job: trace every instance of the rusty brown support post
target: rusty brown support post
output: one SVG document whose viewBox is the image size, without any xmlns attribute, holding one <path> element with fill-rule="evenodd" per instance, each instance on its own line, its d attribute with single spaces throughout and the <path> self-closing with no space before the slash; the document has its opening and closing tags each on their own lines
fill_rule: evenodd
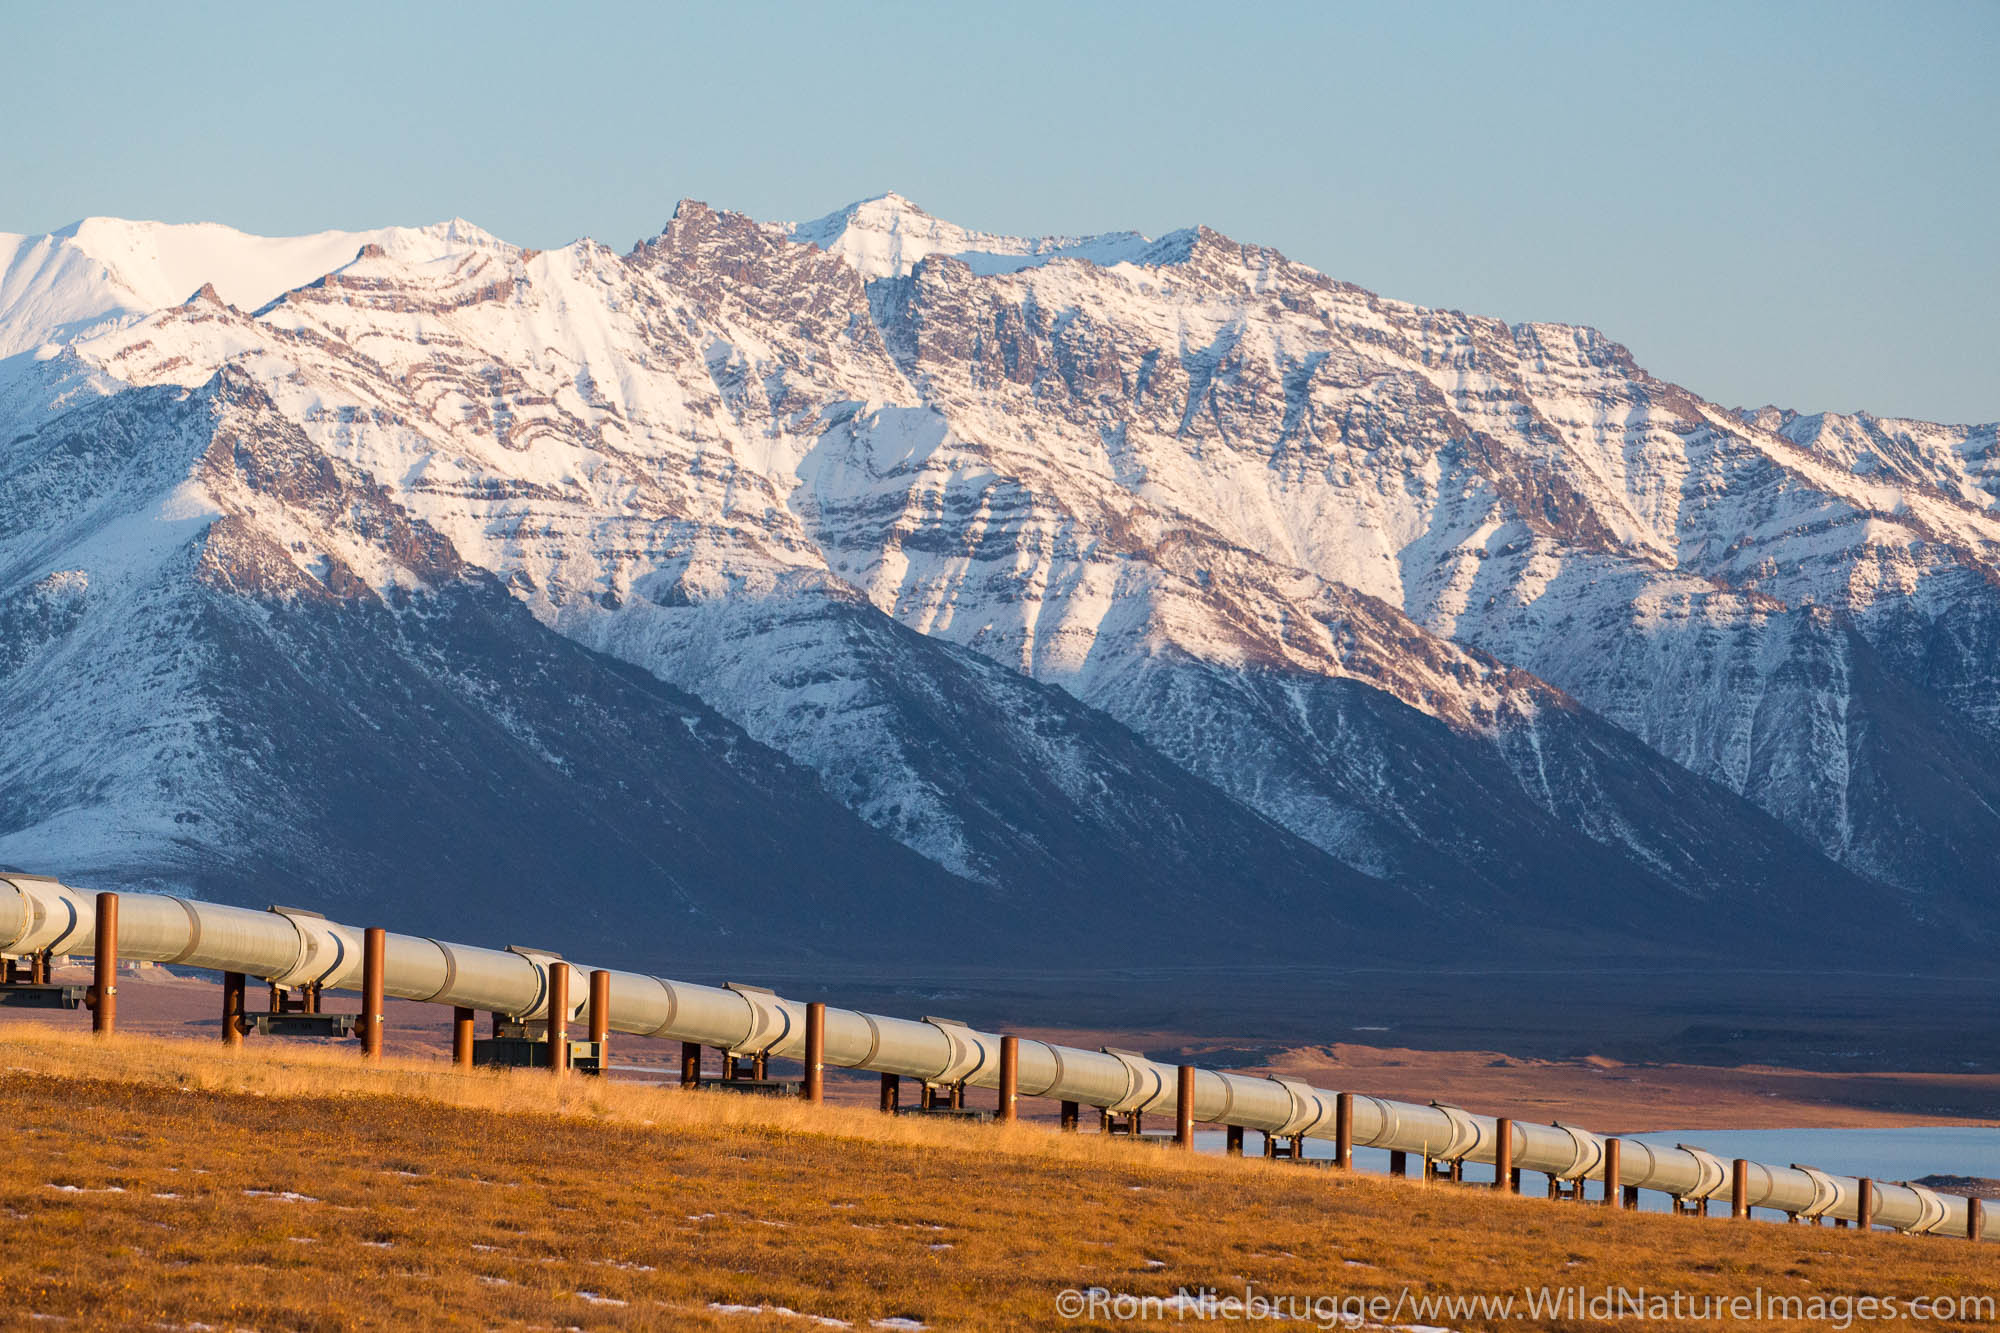
<svg viewBox="0 0 2000 1333">
<path fill-rule="evenodd" d="M 804 1069 L 801 1090 L 802 1098 L 810 1103 L 819 1104 L 824 1102 L 825 1033 L 826 1004 L 814 1000 L 806 1005 L 803 1061 Z"/>
<path fill-rule="evenodd" d="M 1495 1176 L 1494 1189 L 1503 1191 L 1508 1189 L 1512 1173 L 1513 1147 L 1513 1121 L 1509 1118 L 1498 1118 L 1495 1123 Z"/>
<path fill-rule="evenodd" d="M 1965 1201 L 1967 1218 L 1966 1233 L 1967 1239 L 1976 1242 L 1983 1238 L 1983 1200 L 1978 1197 L 1968 1196 Z"/>
<path fill-rule="evenodd" d="M 1245 1132 L 1243 1127 L 1239 1125 L 1227 1125 L 1225 1129 L 1225 1149 L 1226 1155 L 1239 1157 L 1243 1156 Z"/>
<path fill-rule="evenodd" d="M 701 1047 L 699 1043 L 683 1041 L 681 1045 L 681 1086 L 691 1088 L 699 1085 L 701 1065 Z"/>
<path fill-rule="evenodd" d="M 384 979 L 386 932 L 383 928 L 369 927 L 364 932 L 362 1006 L 359 1027 L 363 1058 L 370 1061 L 379 1061 L 383 1052 L 384 994 Z"/>
<path fill-rule="evenodd" d="M 1080 1104 L 1075 1101 L 1061 1101 L 1059 1126 L 1062 1131 L 1069 1132 L 1075 1132 L 1079 1129 L 1080 1115 Z"/>
<path fill-rule="evenodd" d="M 1002 1035 L 1000 1043 L 996 1119 L 1004 1123 L 1014 1123 L 1018 1117 L 1018 1065 L 1019 1047 L 1018 1038 L 1012 1035 Z"/>
<path fill-rule="evenodd" d="M 1621 1192 L 1622 1206 L 1625 1210 L 1637 1210 L 1639 1206 L 1639 1187 L 1632 1185 L 1624 1185 Z"/>
<path fill-rule="evenodd" d="M 1874 1181 L 1869 1178 L 1861 1178 L 1859 1182 L 1857 1216 L 1856 1225 L 1863 1230 L 1870 1230 L 1874 1223 L 1876 1196 Z"/>
<path fill-rule="evenodd" d="M 1335 1118 L 1335 1144 L 1334 1165 L 1341 1169 L 1350 1169 L 1352 1164 L 1353 1120 L 1353 1098 L 1351 1093 L 1342 1092 L 1336 1095 Z"/>
<path fill-rule="evenodd" d="M 768 1051 L 760 1051 L 753 1056 L 751 1063 L 753 1080 L 761 1082 L 768 1078 Z"/>
<path fill-rule="evenodd" d="M 1608 1209 L 1617 1207 L 1621 1188 L 1622 1166 L 1622 1143 L 1620 1139 L 1613 1137 L 1605 1140 L 1603 1160 L 1603 1203 Z"/>
<path fill-rule="evenodd" d="M 92 1028 L 94 1033 L 109 1034 L 115 1031 L 117 993 L 118 937 L 118 895 L 114 892 L 100 892 L 95 900 L 95 983 L 90 992 L 92 1000 Z"/>
<path fill-rule="evenodd" d="M 1749 1219 L 1750 1209 L 1748 1202 L 1748 1173 L 1749 1163 L 1747 1159 L 1733 1159 L 1731 1175 L 1731 1218 L 1739 1220 Z"/>
<path fill-rule="evenodd" d="M 454 1066 L 463 1069 L 472 1068 L 474 1057 L 475 1009 L 455 1005 L 453 1016 L 453 1034 L 452 1055 Z"/>
<path fill-rule="evenodd" d="M 900 1108 L 900 1089 L 901 1079 L 899 1075 L 892 1073 L 883 1073 L 880 1077 L 880 1109 L 885 1113 L 896 1113 Z"/>
<path fill-rule="evenodd" d="M 1191 1150 L 1194 1146 L 1193 1107 L 1195 1080 L 1195 1066 L 1183 1064 L 1177 1067 L 1176 1116 L 1175 1142 L 1178 1147 Z"/>
<path fill-rule="evenodd" d="M 221 1038 L 226 1047 L 241 1047 L 243 1039 L 246 1003 L 247 976 L 239 972 L 225 972 L 223 976 Z"/>
<path fill-rule="evenodd" d="M 597 1072 L 600 1077 L 609 1078 L 608 1050 L 610 1007 L 610 971 L 595 968 L 590 974 L 587 1017 L 589 1041 L 594 1044 L 597 1058 Z"/>
<path fill-rule="evenodd" d="M 1401 1150 L 1391 1150 L 1389 1161 L 1391 1175 L 1400 1178 L 1406 1178 L 1408 1174 L 1408 1153 Z"/>
<path fill-rule="evenodd" d="M 952 1084 L 948 1092 L 948 1108 L 954 1111 L 963 1110 L 964 1083 L 960 1081 Z"/>
<path fill-rule="evenodd" d="M 568 1069 L 569 965 L 556 960 L 548 965 L 548 1004 L 546 1026 L 551 1071 L 559 1077 L 567 1075 Z"/>
</svg>

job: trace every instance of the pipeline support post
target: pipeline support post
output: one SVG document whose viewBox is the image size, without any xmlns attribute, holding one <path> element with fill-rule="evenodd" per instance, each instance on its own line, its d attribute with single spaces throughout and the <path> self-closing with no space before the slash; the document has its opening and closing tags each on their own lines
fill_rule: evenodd
<svg viewBox="0 0 2000 1333">
<path fill-rule="evenodd" d="M 568 1074 L 568 1053 L 569 967 L 567 963 L 556 961 L 548 964 L 548 1007 L 546 1024 L 551 1073 L 560 1078 Z"/>
<path fill-rule="evenodd" d="M 1245 1135 L 1244 1127 L 1239 1125 L 1226 1125 L 1225 1130 L 1225 1155 L 1239 1157 L 1243 1156 Z"/>
<path fill-rule="evenodd" d="M 362 1006 L 359 1027 L 363 1058 L 369 1061 L 380 1061 L 383 1052 L 384 1000 L 384 975 L 386 948 L 386 931 L 382 928 L 370 927 L 364 931 Z"/>
<path fill-rule="evenodd" d="M 1495 1176 L 1494 1187 L 1496 1191 L 1509 1191 L 1512 1180 L 1513 1140 L 1513 1120 L 1503 1117 L 1495 1121 Z"/>
<path fill-rule="evenodd" d="M 1335 1116 L 1335 1143 L 1334 1166 L 1343 1170 L 1352 1168 L 1353 1126 L 1353 1097 L 1351 1093 L 1341 1092 L 1336 1095 Z"/>
<path fill-rule="evenodd" d="M 1406 1151 L 1400 1150 L 1391 1150 L 1389 1157 L 1390 1163 L 1390 1175 L 1400 1178 L 1406 1178 L 1408 1174 L 1408 1155 Z"/>
<path fill-rule="evenodd" d="M 996 1120 L 1005 1123 L 1014 1123 L 1018 1118 L 1018 1099 L 1019 1040 L 1016 1036 L 1003 1034 L 1000 1041 Z"/>
<path fill-rule="evenodd" d="M 900 1091 L 901 1077 L 893 1073 L 883 1073 L 880 1077 L 880 1110 L 885 1113 L 894 1114 L 900 1110 Z"/>
<path fill-rule="evenodd" d="M 1060 1102 L 1059 1115 L 1059 1129 L 1065 1132 L 1078 1132 L 1080 1119 L 1080 1103 L 1072 1100 L 1065 1100 Z"/>
<path fill-rule="evenodd" d="M 95 904 L 95 983 L 91 990 L 93 1034 L 112 1034 L 115 1030 L 117 989 L 118 947 L 118 895 L 114 892 L 99 892 Z"/>
<path fill-rule="evenodd" d="M 681 1045 L 681 1064 L 680 1083 L 683 1088 L 692 1088 L 698 1086 L 700 1080 L 701 1058 L 701 1047 L 699 1043 L 683 1041 Z"/>
<path fill-rule="evenodd" d="M 1876 1203 L 1876 1194 L 1875 1185 L 1872 1179 L 1863 1177 L 1858 1181 L 1857 1218 L 1856 1225 L 1864 1231 L 1873 1228 Z"/>
<path fill-rule="evenodd" d="M 1967 1220 L 1966 1235 L 1968 1240 L 1978 1243 L 1983 1237 L 1983 1216 L 1984 1208 L 1982 1198 L 1969 1196 L 1965 1199 Z"/>
<path fill-rule="evenodd" d="M 1179 1148 L 1190 1150 L 1194 1148 L 1193 1106 L 1196 1070 L 1193 1065 L 1181 1064 L 1177 1069 L 1176 1097 L 1175 1142 Z"/>
<path fill-rule="evenodd" d="M 599 1075 L 608 1077 L 608 1044 L 610 1016 L 610 987 L 611 973 L 607 970 L 595 969 L 590 973 L 588 999 L 588 1035 L 596 1054 L 596 1070 Z"/>
<path fill-rule="evenodd" d="M 802 1099 L 813 1104 L 821 1104 L 824 1100 L 825 1040 L 826 1006 L 824 1002 L 814 1001 L 806 1005 L 804 1037 L 805 1049 L 803 1055 L 804 1072 L 801 1087 Z"/>
<path fill-rule="evenodd" d="M 1733 1160 L 1731 1174 L 1731 1218 L 1738 1220 L 1747 1220 L 1750 1215 L 1748 1200 L 1748 1171 L 1749 1163 L 1747 1159 L 1737 1158 Z"/>
<path fill-rule="evenodd" d="M 243 1042 L 247 1002 L 247 976 L 240 972 L 224 972 L 222 987 L 222 1003 L 221 1040 L 226 1047 L 240 1048 Z"/>
<path fill-rule="evenodd" d="M 1603 1204 L 1608 1208 L 1615 1208 L 1619 1205 L 1622 1171 L 1622 1142 L 1618 1137 L 1605 1139 L 1603 1151 Z"/>
<path fill-rule="evenodd" d="M 1639 1186 L 1625 1185 L 1622 1189 L 1622 1205 L 1625 1210 L 1637 1210 L 1639 1206 Z"/>
<path fill-rule="evenodd" d="M 455 1066 L 461 1069 L 471 1069 L 474 1059 L 475 1009 L 454 1005 L 453 1026 L 452 1059 Z"/>
</svg>

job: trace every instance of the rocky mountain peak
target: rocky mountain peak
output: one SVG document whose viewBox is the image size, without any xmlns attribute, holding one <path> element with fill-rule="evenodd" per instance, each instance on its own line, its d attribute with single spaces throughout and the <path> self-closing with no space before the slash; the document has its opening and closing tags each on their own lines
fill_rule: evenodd
<svg viewBox="0 0 2000 1333">
<path fill-rule="evenodd" d="M 1738 418 L 1647 374 L 1594 329 L 1467 316 L 1386 301 L 1203 226 L 1165 236 L 1030 237 L 972 231 L 884 195 L 805 224 L 769 224 L 686 199 L 660 233 L 624 257 L 587 242 L 531 258 L 464 224 L 275 240 L 166 229 L 120 260 L 214 288 L 285 293 L 250 313 L 153 306 L 73 237 L 14 238 L 2 320 L 63 338 L 64 357 L 23 369 L 0 400 L 0 639 L 0 704 L 22 717 L 69 679 L 61 660 L 98 633 L 121 660 L 147 660 L 105 609 L 135 584 L 105 573 L 151 550 L 152 636 L 192 624 L 252 625 L 227 646 L 259 672 L 370 617 L 362 666 L 337 653 L 316 681 L 340 717 L 380 708 L 427 736 L 430 721 L 384 699 L 436 696 L 395 674 L 465 668 L 496 643 L 611 696 L 640 679 L 710 711 L 749 765 L 794 764 L 869 837 L 922 856 L 931 891 L 1079 904 L 1098 885 L 1208 919 L 1220 904 L 1501 932 L 1526 919 L 1623 940 L 1636 923 L 1742 921 L 1922 913 L 1985 932 L 2000 916 L 1969 888 L 2000 850 L 2000 524 L 1979 507 L 1994 481 L 1991 433 L 1864 418 Z M 546 682 L 449 707 L 474 749 L 434 752 L 455 779 L 547 754 L 581 773 L 578 690 Z M 662 772 L 714 773 L 642 725 Z M 25 810 L 0 838 L 54 839 L 44 816 Z M 189 612 L 185 553 L 199 552 L 200 619 Z M 88 571 L 84 593 L 50 598 L 64 571 Z"/>
</svg>

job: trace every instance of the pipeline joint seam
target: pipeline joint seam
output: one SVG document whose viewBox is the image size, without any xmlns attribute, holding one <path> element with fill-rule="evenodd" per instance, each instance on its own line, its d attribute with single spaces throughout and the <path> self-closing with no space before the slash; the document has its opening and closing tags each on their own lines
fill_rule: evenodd
<svg viewBox="0 0 2000 1333">
<path fill-rule="evenodd" d="M 444 981 L 424 1002 L 434 1002 L 454 988 L 458 975 L 457 956 L 450 944 L 444 941 L 426 937 L 427 941 L 439 950 L 444 962 Z"/>
<path fill-rule="evenodd" d="M 269 983 L 287 989 L 323 982 L 338 971 L 346 958 L 346 940 L 323 915 L 302 909 L 273 906 L 267 910 L 286 919 L 293 927 L 299 938 L 299 952 L 291 966 L 266 978 Z M 331 962 L 315 972 L 315 962 L 323 952 L 331 954 Z"/>
<path fill-rule="evenodd" d="M 1366 1102 L 1376 1108 L 1379 1124 L 1377 1132 L 1365 1140 L 1357 1136 L 1354 1141 L 1359 1146 L 1375 1147 L 1391 1141 L 1401 1130 L 1400 1115 L 1394 1108 L 1394 1104 L 1382 1098 L 1363 1094 L 1355 1094 L 1354 1103 Z"/>
<path fill-rule="evenodd" d="M 1588 1131 L 1556 1121 L 1551 1121 L 1552 1127 L 1561 1130 L 1570 1138 L 1572 1145 L 1572 1160 L 1569 1167 L 1557 1173 L 1560 1179 L 1579 1180 L 1588 1178 L 1590 1171 L 1603 1162 L 1603 1148 L 1601 1140 Z"/>
<path fill-rule="evenodd" d="M 1040 1046 L 1049 1056 L 1053 1066 L 1053 1074 L 1051 1080 L 1041 1088 L 1036 1090 L 1020 1089 L 1021 1095 L 1042 1096 L 1061 1085 L 1065 1076 L 1065 1066 L 1060 1052 L 1062 1048 L 1054 1044 L 1037 1041 L 1033 1044 Z"/>
<path fill-rule="evenodd" d="M 179 964 L 199 952 L 202 938 L 202 929 L 199 915 L 191 903 L 180 897 L 169 896 L 169 900 L 173 902 L 181 908 L 188 921 L 189 933 L 189 943 L 187 948 L 170 958 L 158 961 L 166 965 Z"/>
<path fill-rule="evenodd" d="M 1292 1109 L 1286 1121 L 1280 1126 L 1268 1132 L 1273 1137 L 1296 1137 L 1307 1133 L 1327 1118 L 1327 1110 L 1314 1087 L 1302 1081 L 1278 1075 L 1267 1075 L 1268 1080 L 1276 1083 L 1288 1093 Z"/>
<path fill-rule="evenodd" d="M 1900 1187 L 1908 1190 L 1917 1196 L 1922 1210 L 1917 1220 L 1909 1225 L 1900 1229 L 1904 1234 L 1929 1234 L 1945 1221 L 1949 1211 L 1939 1195 L 1927 1187 L 1908 1182 L 1901 1182 Z"/>
<path fill-rule="evenodd" d="M 1430 1155 L 1433 1160 L 1451 1163 L 1461 1161 L 1485 1140 L 1486 1134 L 1477 1119 L 1462 1108 L 1433 1100 L 1429 1105 L 1444 1115 L 1452 1130 L 1452 1138 L 1442 1147 Z"/>
<path fill-rule="evenodd" d="M 937 1029 L 946 1038 L 948 1054 L 946 1065 L 934 1075 L 924 1078 L 925 1085 L 935 1087 L 949 1087 L 957 1085 L 984 1066 L 987 1052 L 969 1025 L 957 1020 L 924 1015 L 921 1021 Z"/>
<path fill-rule="evenodd" d="M 551 992 L 549 969 L 551 964 L 564 961 L 559 955 L 525 946 L 508 946 L 507 951 L 523 958 L 532 968 L 536 976 L 538 989 L 534 999 L 524 1012 L 510 1015 L 515 1020 L 523 1023 L 539 1019 L 546 1021 L 549 1017 L 548 1008 Z"/>
<path fill-rule="evenodd" d="M 865 1055 L 852 1067 L 865 1069 L 871 1067 L 881 1049 L 882 1033 L 875 1016 L 864 1012 L 861 1015 L 868 1029 L 870 1036 L 869 1046 Z"/>
<path fill-rule="evenodd" d="M 1139 1052 L 1105 1046 L 1100 1048 L 1101 1052 L 1117 1060 L 1123 1068 L 1126 1078 L 1125 1093 L 1103 1109 L 1114 1115 L 1146 1110 L 1166 1096 L 1165 1081 L 1154 1064 Z M 1152 1087 L 1145 1087 L 1149 1079 Z"/>
<path fill-rule="evenodd" d="M 732 1056 L 763 1057 L 780 1042 L 791 1027 L 790 1017 L 774 990 L 745 983 L 728 982 L 723 988 L 744 1000 L 750 1014 L 750 1023 L 742 1039 L 730 1046 L 728 1053 Z"/>
<path fill-rule="evenodd" d="M 1678 1197 L 1684 1199 L 1705 1201 L 1717 1196 L 1728 1183 L 1730 1172 L 1722 1163 L 1720 1158 L 1704 1149 L 1683 1144 L 1675 1144 L 1678 1150 L 1688 1153 L 1695 1161 L 1701 1173 L 1696 1185 Z"/>
<path fill-rule="evenodd" d="M 1814 1188 L 1814 1202 L 1792 1215 L 1800 1218 L 1815 1220 L 1824 1215 L 1839 1202 L 1841 1192 L 1833 1177 L 1827 1172 L 1795 1162 L 1790 1168 L 1807 1176 Z"/>
<path fill-rule="evenodd" d="M 677 990 L 671 982 L 663 978 L 649 977 L 664 993 L 666 1005 L 666 1016 L 663 1022 L 648 1034 L 648 1039 L 658 1038 L 674 1026 L 678 1018 L 679 1004 Z"/>
</svg>

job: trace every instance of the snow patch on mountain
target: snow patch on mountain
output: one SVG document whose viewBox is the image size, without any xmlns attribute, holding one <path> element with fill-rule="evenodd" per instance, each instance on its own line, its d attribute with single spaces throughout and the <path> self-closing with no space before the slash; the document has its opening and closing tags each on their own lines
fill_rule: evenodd
<svg viewBox="0 0 2000 1333">
<path fill-rule="evenodd" d="M 251 310 L 352 260 L 363 246 L 376 246 L 412 262 L 468 251 L 512 248 L 460 218 L 422 228 L 391 227 L 365 231 L 330 231 L 295 237 L 262 238 L 216 223 L 174 224 L 93 217 L 46 235 L 0 234 L 0 358 L 116 323 L 125 323 L 187 300 L 205 286 L 212 286 L 220 301 Z"/>
<path fill-rule="evenodd" d="M 790 240 L 811 244 L 842 257 L 865 279 L 906 276 L 923 259 L 937 254 L 959 260 L 977 274 L 1009 273 L 1065 257 L 1105 266 L 1136 259 L 1147 252 L 1153 242 L 1133 231 L 1086 236 L 1018 237 L 969 230 L 931 216 L 901 195 L 889 193 L 855 203 L 812 221 L 781 225 Z"/>
</svg>

